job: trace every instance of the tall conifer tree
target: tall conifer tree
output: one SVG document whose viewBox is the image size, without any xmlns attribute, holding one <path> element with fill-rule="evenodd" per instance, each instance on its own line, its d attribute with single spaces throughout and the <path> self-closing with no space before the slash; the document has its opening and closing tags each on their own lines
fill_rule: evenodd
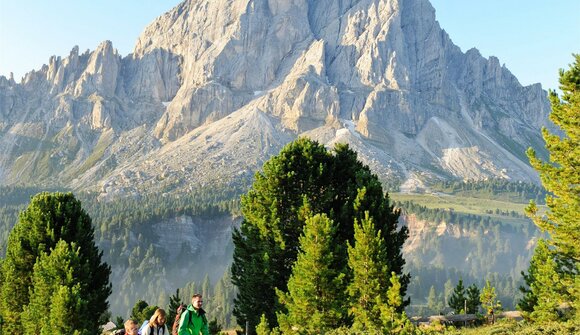
<svg viewBox="0 0 580 335">
<path fill-rule="evenodd" d="M 451 295 L 448 300 L 449 307 L 453 308 L 455 312 L 459 314 L 460 312 L 465 310 L 466 297 L 466 293 L 465 288 L 463 284 L 463 280 L 460 278 L 457 285 L 454 289 Z"/>
<path fill-rule="evenodd" d="M 466 293 L 467 305 L 467 309 L 466 313 L 473 314 L 477 313 L 479 309 L 480 303 L 481 305 L 480 298 L 480 290 L 474 283 L 467 288 Z"/>
<path fill-rule="evenodd" d="M 336 241 L 353 241 L 354 232 L 353 225 L 354 219 L 362 219 L 367 210 L 386 240 L 388 268 L 401 276 L 401 291 L 404 296 L 409 280 L 408 275 L 403 275 L 404 260 L 401 252 L 402 246 L 408 234 L 406 227 L 397 228 L 399 212 L 394 210 L 377 177 L 371 173 L 369 168 L 357 160 L 356 154 L 345 145 L 337 145 L 332 153 L 316 142 L 305 138 L 301 138 L 285 146 L 279 155 L 273 157 L 264 164 L 263 170 L 256 174 L 254 183 L 248 193 L 242 197 L 242 213 L 244 217 L 240 229 L 233 232 L 234 250 L 234 261 L 232 265 L 232 282 L 239 288 L 235 301 L 234 314 L 242 328 L 249 320 L 250 332 L 256 327 L 262 314 L 266 316 L 269 324 L 275 327 L 277 321 L 275 313 L 281 310 L 281 306 L 277 305 L 275 289 L 286 291 L 289 277 L 299 249 L 299 240 L 306 218 L 312 214 L 325 213 L 337 226 Z M 336 270 L 342 270 L 347 267 L 347 248 L 343 245 L 337 252 Z M 355 203 L 358 194 L 363 188 L 366 196 Z"/>
<path fill-rule="evenodd" d="M 353 317 L 353 330 L 363 332 L 376 332 L 380 330 L 381 326 L 381 305 L 387 303 L 387 299 L 386 295 L 389 285 L 389 278 L 385 275 L 388 271 L 387 265 L 384 261 L 386 254 L 386 248 L 380 233 L 376 231 L 373 223 L 371 219 L 367 217 L 359 223 L 355 221 L 355 239 L 354 246 L 348 246 L 348 253 L 349 255 L 348 264 L 353 274 L 352 280 L 348 286 L 348 291 L 350 298 L 350 311 Z"/>
<path fill-rule="evenodd" d="M 367 214 L 360 224 L 355 220 L 354 231 L 354 246 L 348 245 L 348 265 L 352 272 L 352 278 L 347 289 L 350 299 L 350 309 L 353 319 L 352 329 L 356 332 L 369 333 L 389 333 L 395 329 L 399 329 L 408 323 L 406 316 L 400 310 L 404 302 L 401 292 L 401 284 L 399 278 L 395 272 L 389 272 L 387 259 L 388 251 L 381 231 L 376 229 L 372 219 Z M 363 199 L 364 192 L 360 192 L 358 199 Z"/>
<path fill-rule="evenodd" d="M 434 314 L 438 314 L 442 312 L 443 308 L 438 298 L 435 287 L 432 285 L 430 288 L 427 301 L 427 306 L 429 310 L 430 313 Z"/>
<path fill-rule="evenodd" d="M 553 321 L 558 319 L 560 314 L 557 310 L 561 304 L 567 301 L 566 287 L 562 285 L 562 271 L 558 269 L 558 264 L 555 259 L 553 254 L 545 240 L 539 240 L 533 255 L 527 274 L 524 275 L 524 279 L 529 287 L 520 289 L 524 294 L 518 305 L 527 316 L 536 321 Z"/>
<path fill-rule="evenodd" d="M 495 315 L 497 310 L 501 308 L 501 302 L 497 299 L 497 295 L 494 287 L 492 287 L 490 281 L 486 279 L 486 283 L 482 291 L 480 297 L 481 304 L 485 311 L 491 319 L 492 324 L 495 320 Z"/>
<path fill-rule="evenodd" d="M 346 309 L 343 305 L 344 299 L 341 282 L 345 278 L 343 274 L 333 267 L 336 259 L 337 242 L 334 237 L 336 229 L 333 222 L 325 215 L 318 214 L 306 221 L 304 228 L 304 233 L 300 238 L 300 252 L 292 270 L 292 274 L 288 282 L 288 293 L 277 290 L 278 296 L 283 306 L 287 309 L 287 313 L 278 313 L 278 320 L 283 333 L 291 333 L 294 328 L 301 334 L 320 334 L 339 327 L 346 314 Z"/>
<path fill-rule="evenodd" d="M 551 259 L 551 255 L 547 243 L 544 239 L 539 239 L 533 255 L 530 261 L 530 264 L 527 273 L 521 272 L 526 286 L 520 286 L 519 289 L 523 296 L 519 301 L 517 305 L 518 309 L 525 313 L 532 313 L 538 302 L 539 286 L 541 283 L 538 279 L 540 267 Z"/>
<path fill-rule="evenodd" d="M 79 251 L 74 243 L 70 246 L 61 239 L 50 253 L 41 252 L 39 259 L 34 266 L 30 303 L 24 309 L 22 316 L 23 327 L 26 334 L 72 334 L 74 330 L 84 334 L 90 334 L 90 329 L 84 329 L 88 323 L 86 312 L 86 303 L 82 300 L 80 283 L 75 280 L 81 272 L 89 270 L 80 265 Z"/>
<path fill-rule="evenodd" d="M 540 214 L 537 207 L 532 200 L 526 211 L 537 226 L 549 233 L 550 238 L 547 240 L 551 247 L 550 251 L 556 264 L 552 271 L 558 272 L 558 282 L 554 283 L 553 278 L 547 282 L 542 282 L 537 286 L 548 285 L 555 285 L 566 288 L 560 299 L 570 305 L 580 320 L 580 243 L 580 221 L 579 217 L 580 209 L 580 80 L 580 55 L 575 55 L 575 61 L 568 70 L 560 70 L 560 88 L 562 92 L 561 99 L 555 91 L 551 91 L 549 95 L 552 109 L 550 120 L 561 130 L 560 134 L 550 133 L 548 129 L 542 129 L 543 137 L 546 143 L 546 147 L 550 154 L 549 162 L 545 162 L 539 159 L 531 147 L 527 152 L 532 166 L 539 172 L 542 183 L 549 194 L 546 198 L 546 202 L 548 209 L 547 213 Z M 538 303 L 545 298 L 538 295 Z M 541 281 L 545 278 L 541 276 L 534 279 Z"/>
<path fill-rule="evenodd" d="M 75 282 L 79 284 L 80 290 L 67 292 L 63 289 L 59 289 L 61 306 L 65 306 L 78 298 L 83 300 L 81 314 L 89 316 L 84 327 L 91 333 L 97 333 L 100 325 L 98 320 L 108 309 L 107 299 L 111 292 L 111 286 L 109 282 L 110 267 L 101 261 L 102 254 L 94 243 L 94 232 L 90 218 L 82 208 L 80 202 L 70 193 L 41 193 L 31 198 L 29 207 L 21 213 L 19 220 L 9 235 L 6 257 L 2 263 L 3 280 L 0 289 L 0 312 L 4 320 L 4 332 L 11 334 L 22 334 L 21 313 L 31 300 L 30 293 L 34 292 L 33 281 L 35 263 L 43 253 L 49 255 L 61 240 L 71 246 L 75 245 L 74 253 L 78 252 L 78 264 L 84 271 L 76 272 Z"/>
<path fill-rule="evenodd" d="M 171 326 L 175 320 L 175 318 L 177 314 L 177 310 L 182 303 L 183 303 L 183 299 L 181 295 L 180 294 L 180 290 L 181 289 L 177 288 L 175 294 L 169 297 L 169 303 L 167 311 L 167 319 L 166 321 L 169 326 Z"/>
<path fill-rule="evenodd" d="M 412 334 L 416 334 L 415 328 L 407 317 L 405 311 L 400 311 L 404 301 L 401 292 L 401 283 L 398 276 L 395 272 L 391 272 L 390 283 L 386 296 L 387 298 L 386 303 L 379 304 L 381 312 L 381 323 L 382 321 L 381 330 L 384 335 L 398 334 L 403 335 Z"/>
</svg>

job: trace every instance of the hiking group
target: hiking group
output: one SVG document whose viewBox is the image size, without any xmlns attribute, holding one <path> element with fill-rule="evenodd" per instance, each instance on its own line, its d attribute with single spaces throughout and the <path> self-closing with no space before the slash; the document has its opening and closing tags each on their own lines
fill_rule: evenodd
<svg viewBox="0 0 580 335">
<path fill-rule="evenodd" d="M 172 326 L 172 330 L 171 335 L 209 335 L 207 317 L 206 319 L 205 312 L 202 308 L 203 301 L 201 294 L 196 294 L 192 296 L 191 304 L 187 306 L 183 305 L 179 306 L 176 312 L 176 316 Z M 166 312 L 162 309 L 157 309 L 149 320 L 144 321 L 140 329 L 137 321 L 130 319 L 124 323 L 124 328 L 114 333 L 116 335 L 169 335 L 167 330 L 166 321 Z"/>
</svg>

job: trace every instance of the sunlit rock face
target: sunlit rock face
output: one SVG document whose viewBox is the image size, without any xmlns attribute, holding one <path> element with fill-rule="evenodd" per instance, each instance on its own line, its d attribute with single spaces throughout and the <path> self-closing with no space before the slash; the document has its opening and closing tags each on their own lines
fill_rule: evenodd
<svg viewBox="0 0 580 335">
<path fill-rule="evenodd" d="M 32 183 L 43 185 L 58 185 L 101 192 L 102 199 L 159 191 L 179 193 L 198 188 L 245 184 L 268 158 L 297 136 L 309 136 L 331 146 L 339 141 L 349 143 L 381 179 L 394 185 L 422 185 L 432 179 L 473 179 L 498 178 L 531 181 L 538 180 L 522 152 L 529 146 L 542 147 L 539 129 L 546 124 L 549 105 L 540 84 L 523 87 L 496 57 L 483 58 L 475 48 L 463 53 L 436 21 L 435 11 L 427 0 L 186 0 L 151 23 L 138 38 L 133 54 L 121 56 L 107 40 L 92 51 L 81 53 L 75 46 L 67 57 L 50 57 L 49 64 L 27 74 L 18 84 L 13 78 L 0 77 L 0 180 L 2 184 Z"/>
</svg>

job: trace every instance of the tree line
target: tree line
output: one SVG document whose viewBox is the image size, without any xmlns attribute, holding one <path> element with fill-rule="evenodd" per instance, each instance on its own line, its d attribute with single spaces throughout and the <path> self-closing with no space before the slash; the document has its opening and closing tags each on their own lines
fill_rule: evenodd
<svg viewBox="0 0 580 335">
<path fill-rule="evenodd" d="M 463 195 L 472 197 L 476 197 L 492 199 L 496 199 L 520 203 L 527 203 L 531 199 L 540 204 L 544 204 L 544 199 L 546 192 L 544 188 L 536 184 L 519 181 L 516 182 L 503 179 L 490 179 L 488 180 L 472 180 L 462 181 L 456 180 L 452 181 L 448 180 L 441 180 L 433 183 L 429 188 L 433 191 L 437 191 L 448 194 Z"/>
</svg>

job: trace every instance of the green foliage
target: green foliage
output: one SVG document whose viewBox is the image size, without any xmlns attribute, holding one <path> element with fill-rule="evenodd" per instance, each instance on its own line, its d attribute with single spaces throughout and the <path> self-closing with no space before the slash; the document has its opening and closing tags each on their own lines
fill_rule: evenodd
<svg viewBox="0 0 580 335">
<path fill-rule="evenodd" d="M 91 332 L 85 329 L 80 321 L 82 319 L 86 320 L 86 315 L 82 315 L 82 307 L 85 303 L 82 299 L 80 292 L 80 289 L 77 283 L 77 287 L 59 286 L 55 293 L 52 295 L 52 305 L 50 309 L 49 322 L 41 328 L 41 334 L 91 334 Z"/>
<path fill-rule="evenodd" d="M 403 304 L 403 300 L 399 278 L 395 272 L 391 272 L 391 277 L 387 278 L 385 274 L 389 273 L 387 258 L 388 256 L 386 246 L 380 230 L 376 230 L 371 218 L 365 212 L 365 218 L 359 223 L 355 220 L 354 233 L 355 237 L 354 246 L 348 245 L 348 265 L 352 272 L 352 279 L 347 288 L 350 298 L 350 309 L 353 319 L 353 323 L 351 328 L 354 332 L 371 333 L 391 333 L 408 328 L 409 322 L 404 313 L 400 313 L 400 308 Z"/>
<path fill-rule="evenodd" d="M 81 290 L 80 284 L 75 279 L 83 271 L 89 270 L 81 264 L 79 250 L 73 242 L 70 246 L 64 241 L 60 239 L 54 249 L 47 253 L 42 251 L 38 260 L 34 265 L 29 305 L 25 306 L 21 315 L 23 327 L 26 333 L 35 334 L 53 334 L 58 333 L 69 334 L 76 329 L 83 329 L 83 325 L 88 322 L 87 315 L 79 314 L 86 310 L 80 294 Z"/>
<path fill-rule="evenodd" d="M 344 326 L 343 326 L 336 329 L 334 329 L 326 333 L 328 335 L 363 335 L 359 332 L 354 332 L 351 328 Z"/>
<path fill-rule="evenodd" d="M 501 334 L 516 335 L 568 335 L 580 333 L 580 323 L 574 322 L 559 322 L 537 323 L 515 322 L 517 321 L 506 319 L 500 319 L 495 324 L 474 328 L 462 328 L 433 333 L 434 334 L 457 335 L 497 335 Z"/>
<path fill-rule="evenodd" d="M 140 325 L 145 321 L 150 319 L 154 313 L 159 307 L 154 305 L 150 305 L 146 302 L 142 300 L 138 300 L 135 304 L 131 310 L 131 314 L 129 318 L 135 321 Z"/>
<path fill-rule="evenodd" d="M 0 186 L 0 257 L 5 257 L 6 246 L 10 232 L 18 220 L 19 213 L 26 208 L 32 196 L 43 191 L 55 192 L 57 189 L 41 189 L 37 187 Z"/>
<path fill-rule="evenodd" d="M 527 212 L 537 226 L 549 233 L 550 237 L 547 241 L 552 248 L 550 252 L 552 261 L 547 262 L 552 270 L 544 269 L 542 277 L 552 273 L 554 286 L 567 288 L 560 292 L 559 300 L 567 302 L 580 320 L 580 290 L 578 277 L 580 272 L 580 221 L 577 216 L 580 211 L 580 128 L 580 62 L 580 55 L 575 55 L 575 61 L 568 70 L 560 70 L 560 88 L 562 92 L 561 99 L 555 91 L 551 91 L 549 95 L 552 108 L 550 119 L 554 124 L 560 128 L 561 133 L 557 134 L 551 133 L 545 127 L 541 132 L 546 143 L 546 147 L 550 154 L 549 162 L 542 161 L 530 147 L 527 153 L 531 164 L 540 174 L 542 184 L 550 194 L 546 198 L 546 203 L 549 209 L 544 215 L 540 214 L 533 200 L 527 208 Z M 551 310 L 553 306 L 541 306 L 539 302 L 547 300 L 553 305 L 552 294 L 551 292 L 539 292 L 538 303 L 535 307 L 544 310 Z M 540 315 L 547 316 L 543 312 L 536 315 Z M 535 279 L 540 279 L 538 274 Z"/>
<path fill-rule="evenodd" d="M 533 303 L 527 315 L 534 320 L 543 322 L 546 321 L 554 321 L 560 318 L 559 308 L 561 304 L 568 301 L 567 291 L 565 286 L 562 285 L 562 271 L 555 260 L 554 255 L 547 244 L 545 240 L 540 240 L 536 248 L 534 256 L 531 263 L 528 275 L 529 285 L 529 290 L 526 297 Z"/>
<path fill-rule="evenodd" d="M 441 181 L 429 186 L 431 190 L 461 196 L 508 201 L 508 202 L 527 203 L 530 199 L 534 199 L 537 203 L 542 203 L 546 193 L 544 189 L 535 184 L 522 182 L 514 182 L 502 179 L 492 179 L 490 180 L 466 181 Z"/>
<path fill-rule="evenodd" d="M 467 288 L 466 294 L 467 304 L 467 308 L 466 313 L 470 314 L 474 314 L 478 312 L 479 311 L 480 301 L 480 290 L 474 283 Z"/>
<path fill-rule="evenodd" d="M 451 295 L 455 286 L 461 277 L 465 286 L 475 284 L 478 288 L 482 288 L 485 284 L 485 280 L 459 271 L 453 268 L 446 268 L 430 266 L 425 266 L 419 267 L 415 264 L 411 264 L 406 270 L 413 274 L 409 287 L 408 293 L 411 297 L 413 303 L 406 309 L 408 315 L 415 316 L 424 316 L 428 315 L 439 314 L 438 312 L 429 310 L 428 298 L 431 286 L 433 286 L 438 297 L 438 301 L 444 306 L 440 310 L 444 315 L 452 310 L 448 307 L 448 299 Z M 514 310 L 520 295 L 518 288 L 523 282 L 521 276 L 512 277 L 512 275 L 496 273 L 483 274 L 483 278 L 489 279 L 495 287 L 498 298 L 506 310 Z"/>
<path fill-rule="evenodd" d="M 352 280 L 348 286 L 348 291 L 350 298 L 350 311 L 353 317 L 353 323 L 352 328 L 356 331 L 368 332 L 378 331 L 382 327 L 381 312 L 382 305 L 388 303 L 387 292 L 390 285 L 388 279 L 384 274 L 389 273 L 385 260 L 386 256 L 386 247 L 380 231 L 377 232 L 371 219 L 367 216 L 359 223 L 355 222 L 354 230 L 355 240 L 354 247 L 349 244 L 348 249 L 348 264 L 353 274 Z"/>
<path fill-rule="evenodd" d="M 221 279 L 217 283 L 210 294 L 212 298 L 206 305 L 204 309 L 211 315 L 217 318 L 218 322 L 225 327 L 230 328 L 234 327 L 236 322 L 232 316 L 233 308 L 233 301 L 237 290 L 231 281 L 231 271 L 227 269 Z"/>
<path fill-rule="evenodd" d="M 451 295 L 448 299 L 448 306 L 454 309 L 455 313 L 459 314 L 461 313 L 465 313 L 465 307 L 466 293 L 465 288 L 463 284 L 463 280 L 459 279 L 458 283 L 455 287 Z"/>
<path fill-rule="evenodd" d="M 154 305 L 149 305 L 151 306 L 147 306 L 142 312 L 142 316 L 143 318 L 141 321 L 141 323 L 147 320 L 150 320 L 154 313 L 159 307 Z"/>
<path fill-rule="evenodd" d="M 280 329 L 285 333 L 297 332 L 303 334 L 319 334 L 339 326 L 346 315 L 346 310 L 343 305 L 344 299 L 342 291 L 344 274 L 332 266 L 337 262 L 336 256 L 337 242 L 334 237 L 336 229 L 334 223 L 325 215 L 318 214 L 306 220 L 303 235 L 299 237 L 300 245 L 300 250 L 287 285 L 288 289 L 287 293 L 277 290 L 278 297 L 288 313 L 279 312 L 277 316 Z"/>
<path fill-rule="evenodd" d="M 175 320 L 176 314 L 177 316 L 177 310 L 179 306 L 183 303 L 183 299 L 180 295 L 180 288 L 176 289 L 176 293 L 170 297 L 167 312 L 167 319 L 166 321 L 168 325 L 172 325 Z"/>
<path fill-rule="evenodd" d="M 427 300 L 427 305 L 430 312 L 430 314 L 442 314 L 445 307 L 442 294 L 437 294 L 436 291 L 434 284 L 430 287 L 429 294 Z"/>
<path fill-rule="evenodd" d="M 538 290 L 541 288 L 538 286 L 546 283 L 540 283 L 539 279 L 541 279 L 538 272 L 541 267 L 547 262 L 550 254 L 548 246 L 544 239 L 539 239 L 533 256 L 530 262 L 527 273 L 522 271 L 522 276 L 525 282 L 525 286 L 520 286 L 519 289 L 523 294 L 517 305 L 518 309 L 529 314 L 533 311 L 538 302 Z"/>
<path fill-rule="evenodd" d="M 208 331 L 210 335 L 218 335 L 221 333 L 222 329 L 222 327 L 218 322 L 216 318 L 215 318 L 208 322 Z"/>
<path fill-rule="evenodd" d="M 486 279 L 486 283 L 480 295 L 480 299 L 482 306 L 488 315 L 494 316 L 497 310 L 501 309 L 501 301 L 497 300 L 497 296 L 495 291 L 495 287 L 492 287 L 490 281 Z"/>
<path fill-rule="evenodd" d="M 15 225 L 10 234 L 7 247 L 6 257 L 2 263 L 2 281 L 0 289 L 0 313 L 6 324 L 4 331 L 13 334 L 23 333 L 21 318 L 25 306 L 30 313 L 35 313 L 39 295 L 49 294 L 46 299 L 52 294 L 56 302 L 53 306 L 56 318 L 72 311 L 63 309 L 68 306 L 75 312 L 88 316 L 78 331 L 83 332 L 96 333 L 100 327 L 99 320 L 108 308 L 107 299 L 111 292 L 109 281 L 110 267 L 101 261 L 102 254 L 95 245 L 93 229 L 90 218 L 82 208 L 80 202 L 70 193 L 42 193 L 33 197 L 27 209 L 20 214 L 19 222 Z M 55 272 L 51 268 L 57 266 L 61 263 L 63 272 Z M 66 279 L 73 275 L 73 267 L 81 270 L 74 273 L 74 279 Z M 68 258 L 75 266 L 65 267 Z M 61 286 L 54 286 L 60 281 Z M 53 251 L 58 252 L 51 257 Z"/>
<path fill-rule="evenodd" d="M 393 209 L 383 191 L 379 179 L 357 160 L 356 153 L 344 145 L 338 145 L 331 154 L 323 146 L 312 140 L 301 138 L 285 146 L 282 151 L 265 163 L 262 171 L 257 173 L 251 189 L 242 198 L 242 212 L 244 219 L 239 229 L 233 233 L 234 257 L 232 268 L 232 280 L 239 290 L 235 303 L 234 313 L 241 326 L 248 320 L 253 330 L 259 322 L 258 318 L 263 312 L 271 325 L 276 325 L 275 312 L 281 308 L 275 301 L 275 289 L 286 290 L 288 280 L 299 250 L 299 238 L 307 217 L 313 214 L 326 214 L 337 226 L 336 241 L 353 241 L 354 232 L 353 225 L 354 219 L 363 219 L 364 211 L 368 211 L 385 238 L 388 258 L 388 269 L 402 275 L 404 260 L 400 251 L 407 236 L 407 228 L 397 228 L 398 211 Z M 336 269 L 341 270 L 346 267 L 346 245 L 338 246 Z M 403 296 L 410 277 L 402 276 L 401 281 Z M 364 188 L 364 197 L 357 198 Z"/>
<path fill-rule="evenodd" d="M 270 329 L 265 314 L 262 314 L 260 319 L 260 323 L 257 325 L 256 330 L 256 335 L 270 335 Z"/>
<path fill-rule="evenodd" d="M 384 334 L 411 334 L 414 332 L 414 328 L 407 317 L 405 312 L 399 312 L 400 308 L 403 304 L 403 297 L 401 293 L 401 286 L 399 278 L 395 272 L 391 272 L 390 282 L 390 286 L 387 291 L 386 297 L 387 297 L 386 303 L 380 304 L 381 316 L 381 320 L 382 324 L 380 330 Z"/>
<path fill-rule="evenodd" d="M 131 310 L 131 313 L 129 318 L 135 321 L 139 324 L 145 320 L 147 319 L 145 313 L 148 309 L 149 305 L 146 301 L 140 300 L 135 303 L 135 304 Z"/>
<path fill-rule="evenodd" d="M 123 328 L 124 323 L 125 321 L 123 317 L 119 316 L 118 315 L 115 319 L 114 324 L 115 322 L 116 328 L 114 329 L 119 329 Z"/>
</svg>

